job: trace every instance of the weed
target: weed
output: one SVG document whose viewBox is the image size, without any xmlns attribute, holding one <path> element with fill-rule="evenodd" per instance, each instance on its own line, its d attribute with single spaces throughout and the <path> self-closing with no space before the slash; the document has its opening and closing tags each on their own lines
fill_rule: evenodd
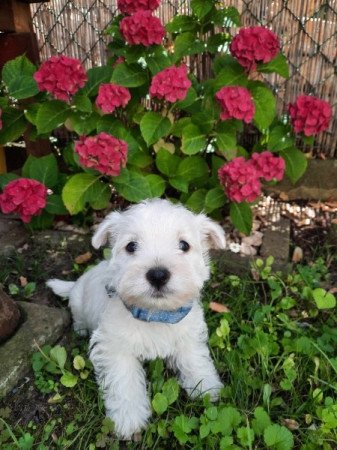
<svg viewBox="0 0 337 450">
<path fill-rule="evenodd" d="M 335 449 L 337 445 L 337 341 L 335 297 L 321 286 L 330 278 L 323 261 L 319 260 L 310 266 L 299 265 L 289 274 L 274 273 L 271 257 L 265 262 L 257 260 L 253 268 L 253 278 L 224 277 L 214 270 L 213 277 L 204 291 L 205 313 L 209 327 L 211 352 L 225 385 L 218 403 L 212 404 L 209 398 L 191 400 L 182 392 L 174 375 L 166 370 L 163 360 L 150 361 L 147 366 L 153 417 L 140 442 L 119 443 L 113 435 L 113 423 L 104 417 L 104 407 L 94 379 L 92 367 L 86 355 L 87 349 L 84 343 L 76 343 L 66 346 L 44 347 L 33 355 L 32 363 L 36 388 L 47 397 L 52 419 L 43 425 L 29 424 L 22 428 L 10 424 L 8 412 L 0 410 L 0 447 L 11 450 L 15 448 L 44 450 L 52 448 L 84 450 L 125 448 L 130 449 L 216 449 L 224 450 L 247 449 L 298 450 Z M 226 304 L 230 312 L 216 314 L 206 307 L 211 300 Z"/>
</svg>

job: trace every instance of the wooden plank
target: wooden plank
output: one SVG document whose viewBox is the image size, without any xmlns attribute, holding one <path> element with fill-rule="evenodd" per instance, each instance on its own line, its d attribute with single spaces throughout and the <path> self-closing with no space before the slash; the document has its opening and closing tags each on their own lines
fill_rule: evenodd
<svg viewBox="0 0 337 450">
<path fill-rule="evenodd" d="M 2 146 L 0 146 L 0 174 L 3 174 L 7 172 L 6 160 L 5 155 L 4 147 Z"/>
<path fill-rule="evenodd" d="M 32 62 L 37 63 L 39 62 L 39 55 L 36 40 L 34 35 L 30 33 L 2 33 L 0 36 L 0 70 L 6 62 L 20 55 L 25 54 Z"/>
</svg>

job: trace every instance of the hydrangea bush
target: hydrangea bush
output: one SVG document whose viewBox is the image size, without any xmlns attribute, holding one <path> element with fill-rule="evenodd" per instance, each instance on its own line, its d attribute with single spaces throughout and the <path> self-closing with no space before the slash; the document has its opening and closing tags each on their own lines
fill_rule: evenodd
<svg viewBox="0 0 337 450">
<path fill-rule="evenodd" d="M 85 213 L 88 208 L 103 209 L 108 206 L 112 188 L 128 201 L 133 202 L 157 196 L 164 196 L 181 201 L 193 210 L 206 212 L 218 218 L 228 203 L 233 224 L 244 233 L 249 233 L 252 221 L 250 204 L 260 197 L 263 184 L 279 182 L 285 173 L 295 183 L 306 170 L 306 158 L 294 143 L 300 137 L 311 143 L 315 135 L 329 127 L 332 109 L 326 101 L 302 94 L 289 108 L 289 115 L 278 118 L 276 114 L 276 101 L 272 91 L 262 80 L 261 73 L 275 73 L 288 78 L 288 65 L 280 50 L 280 39 L 267 28 L 258 26 L 242 28 L 231 38 L 229 27 L 241 26 L 238 12 L 234 7 L 223 8 L 214 0 L 191 0 L 191 15 L 176 15 L 165 27 L 154 14 L 161 0 L 117 0 L 120 14 L 114 18 L 107 32 L 112 38 L 109 48 L 110 58 L 105 66 L 95 67 L 86 72 L 78 60 L 64 56 L 54 56 L 37 68 L 23 56 L 9 62 L 3 67 L 0 103 L 0 145 L 16 140 L 24 133 L 32 140 L 49 137 L 58 127 L 64 126 L 74 134 L 74 143 L 43 158 L 29 156 L 22 170 L 22 179 L 11 173 L 0 176 L 0 208 L 4 213 L 16 212 L 33 226 L 51 225 L 54 215 Z M 255 127 L 259 138 L 253 148 L 245 149 L 237 141 L 247 128 Z M 192 67 L 202 58 L 211 65 L 211 78 L 199 80 Z M 66 167 L 65 173 L 60 172 L 58 167 Z"/>
</svg>

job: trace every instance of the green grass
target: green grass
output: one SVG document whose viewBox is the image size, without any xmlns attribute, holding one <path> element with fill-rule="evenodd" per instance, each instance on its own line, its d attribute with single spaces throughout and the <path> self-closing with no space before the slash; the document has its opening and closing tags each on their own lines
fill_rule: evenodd
<svg viewBox="0 0 337 450">
<path fill-rule="evenodd" d="M 215 269 L 212 278 L 204 292 L 205 315 L 209 327 L 211 352 L 225 385 L 219 402 L 213 405 L 208 398 L 191 401 L 179 387 L 174 375 L 166 370 L 163 361 L 157 360 L 147 364 L 149 391 L 154 411 L 151 421 L 138 442 L 119 443 L 113 436 L 113 423 L 104 417 L 104 407 L 95 382 L 92 367 L 87 357 L 86 341 L 72 336 L 64 346 L 46 347 L 32 357 L 35 387 L 48 401 L 49 421 L 37 425 L 30 422 L 21 426 L 15 425 L 8 410 L 0 409 L 0 449 L 68 449 L 89 450 L 97 448 L 116 449 L 216 449 L 227 450 L 242 449 L 309 450 L 337 448 L 337 312 L 330 295 L 319 286 L 329 283 L 329 276 L 322 259 L 311 265 L 300 265 L 290 274 L 273 273 L 270 259 L 267 264 L 258 262 L 253 271 L 254 277 L 248 276 L 244 279 L 219 273 Z M 227 305 L 230 312 L 221 314 L 210 311 L 208 305 L 211 300 Z"/>
</svg>

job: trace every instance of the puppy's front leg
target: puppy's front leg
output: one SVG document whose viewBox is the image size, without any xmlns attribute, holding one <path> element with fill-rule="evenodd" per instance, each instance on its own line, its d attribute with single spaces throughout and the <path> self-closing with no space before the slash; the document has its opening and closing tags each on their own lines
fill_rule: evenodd
<svg viewBox="0 0 337 450">
<path fill-rule="evenodd" d="M 115 347 L 108 348 L 101 343 L 95 341 L 95 336 L 92 336 L 90 358 L 94 366 L 97 380 L 103 391 L 104 400 L 106 411 L 106 415 L 114 421 L 115 425 L 115 430 L 118 437 L 124 439 L 130 439 L 134 433 L 139 432 L 146 424 L 151 414 L 151 409 L 149 400 L 147 396 L 145 374 L 142 365 L 132 354 L 128 354 Z"/>
<path fill-rule="evenodd" d="M 209 393 L 213 401 L 217 401 L 220 390 L 223 386 L 210 355 L 209 349 L 206 344 L 197 340 L 195 341 L 189 340 L 181 342 L 179 346 L 178 344 L 174 357 L 170 361 L 173 367 L 177 368 L 180 378 L 180 382 L 182 386 L 192 398 L 204 394 Z"/>
</svg>

